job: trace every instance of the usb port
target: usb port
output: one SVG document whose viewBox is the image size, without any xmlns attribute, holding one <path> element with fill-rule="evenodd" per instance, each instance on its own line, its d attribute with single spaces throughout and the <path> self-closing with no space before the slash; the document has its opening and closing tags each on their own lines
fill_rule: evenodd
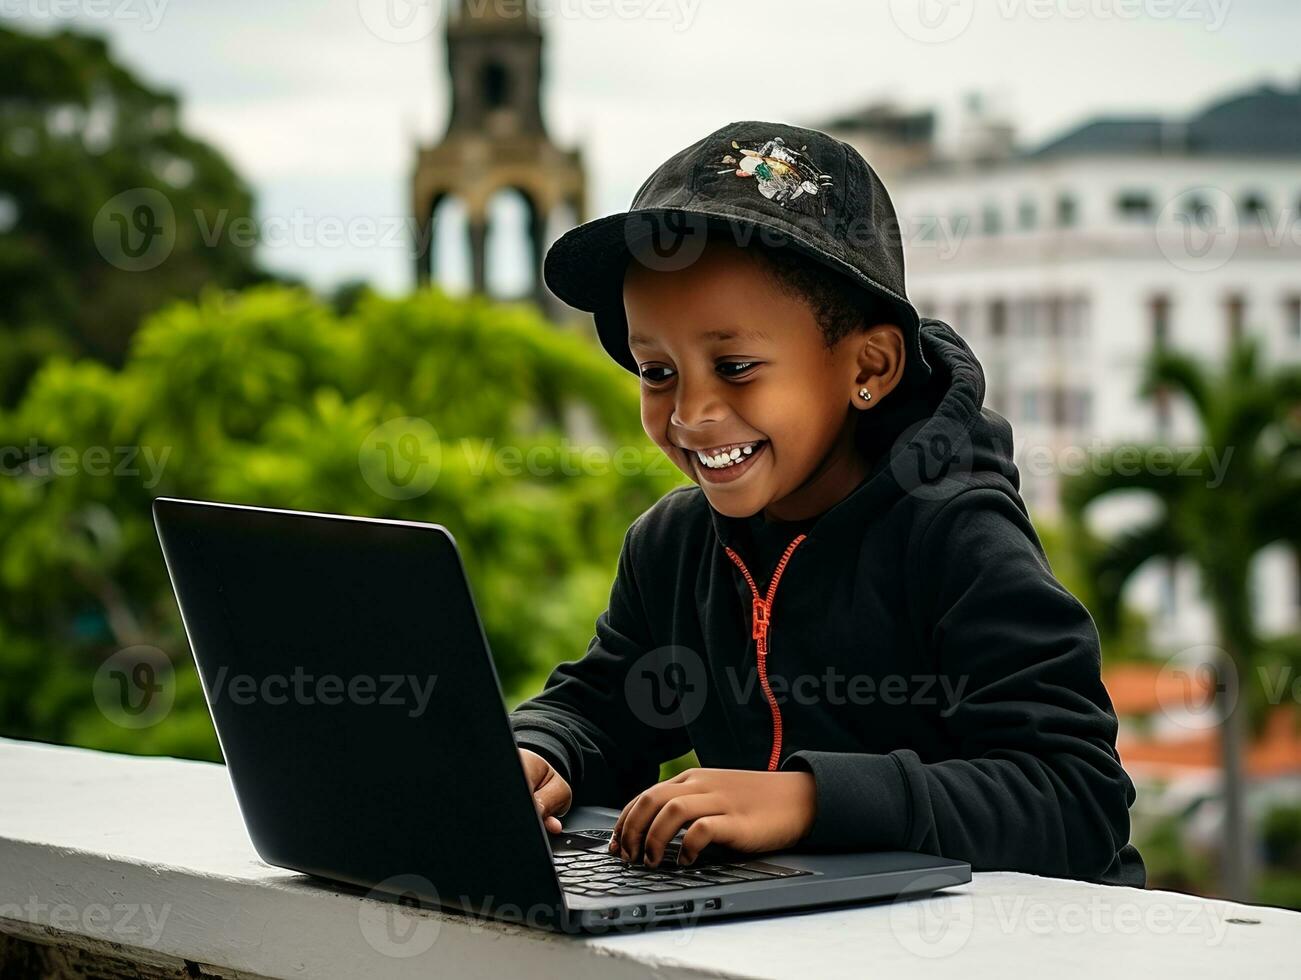
<svg viewBox="0 0 1301 980">
<path fill-rule="evenodd" d="M 721 908 L 721 898 L 712 898 L 704 901 L 702 907 L 703 910 L 715 910 Z"/>
<path fill-rule="evenodd" d="M 656 904 L 654 907 L 654 914 L 657 916 L 673 914 L 683 914 L 691 912 L 693 908 L 693 902 L 690 900 L 685 901 Z"/>
</svg>

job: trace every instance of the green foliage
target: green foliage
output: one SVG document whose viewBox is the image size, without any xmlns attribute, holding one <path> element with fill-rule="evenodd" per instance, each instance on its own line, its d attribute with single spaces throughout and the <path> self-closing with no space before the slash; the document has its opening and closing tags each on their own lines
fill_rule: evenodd
<svg viewBox="0 0 1301 980">
<path fill-rule="evenodd" d="M 261 285 L 239 294 L 208 288 L 196 302 L 173 303 L 145 321 L 121 370 L 90 361 L 51 360 L 34 376 L 21 403 L 0 415 L 0 446 L 9 447 L 0 493 L 0 656 L 4 663 L 0 734 L 133 752 L 216 758 L 217 751 L 158 550 L 149 510 L 153 496 L 170 495 L 443 523 L 460 544 L 509 701 L 539 682 L 556 662 L 581 656 L 608 595 L 620 543 L 631 520 L 684 479 L 640 430 L 636 382 L 585 338 L 553 327 L 530 306 L 452 299 L 432 289 L 394 300 L 361 290 L 348 316 L 297 288 Z M 95 668 L 117 649 L 143 642 L 165 650 L 177 668 L 175 707 L 160 724 L 143 730 L 120 729 L 98 711 L 91 692 Z M 384 478 L 371 446 L 376 428 L 388 425 L 420 434 L 422 450 L 439 460 L 433 485 L 406 500 Z M 104 473 L 96 452 L 134 473 Z"/>
<path fill-rule="evenodd" d="M 1188 849 L 1183 838 L 1184 815 L 1174 814 L 1163 818 L 1152 826 L 1143 838 L 1135 842 L 1143 857 L 1147 872 L 1147 888 L 1202 894 L 1210 893 L 1215 874 L 1207 855 Z"/>
<path fill-rule="evenodd" d="M 1301 875 L 1301 806 L 1277 806 L 1266 813 L 1262 823 L 1261 837 L 1267 862 L 1272 866 Z"/>
<path fill-rule="evenodd" d="M 1054 574 L 1068 591 L 1082 602 L 1087 609 L 1094 610 L 1101 605 L 1094 578 L 1090 574 L 1086 557 L 1102 545 L 1084 527 L 1066 527 L 1036 522 L 1036 530 Z M 1142 660 L 1151 656 L 1148 634 L 1149 626 L 1147 616 L 1120 604 L 1112 615 L 1098 622 L 1104 662 L 1110 663 Z"/>
<path fill-rule="evenodd" d="M 1161 388 L 1180 394 L 1192 405 L 1202 426 L 1200 446 L 1125 445 L 1103 451 L 1083 473 L 1064 482 L 1063 501 L 1072 533 L 1072 542 L 1088 578 L 1093 611 L 1107 628 L 1116 629 L 1120 621 L 1121 596 L 1132 576 L 1152 558 L 1190 558 L 1199 570 L 1206 599 L 1215 615 L 1219 635 L 1213 639 L 1233 657 L 1240 677 L 1247 678 L 1263 647 L 1252 619 L 1249 588 L 1251 561 L 1260 550 L 1277 542 L 1301 552 L 1301 408 L 1301 370 L 1289 365 L 1266 372 L 1254 337 L 1245 337 L 1235 344 L 1218 376 L 1197 360 L 1175 351 L 1157 351 L 1147 367 L 1142 391 L 1149 396 Z M 1104 541 L 1089 533 L 1084 517 L 1096 500 L 1123 492 L 1139 492 L 1158 502 L 1156 517 Z M 1141 460 L 1161 460 L 1161 465 L 1134 465 Z M 1216 481 L 1217 461 L 1222 472 Z"/>
<path fill-rule="evenodd" d="M 1261 822 L 1260 833 L 1264 865 L 1255 887 L 1255 901 L 1268 905 L 1297 910 L 1301 910 L 1301 804 L 1277 803 L 1265 812 Z"/>
<path fill-rule="evenodd" d="M 1259 728 L 1265 703 L 1254 668 L 1271 666 L 1269 658 L 1287 655 L 1261 642 L 1254 620 L 1250 590 L 1252 560 L 1264 547 L 1279 544 L 1301 553 L 1301 381 L 1301 371 L 1295 365 L 1265 368 L 1256 338 L 1244 335 L 1235 342 L 1218 373 L 1189 355 L 1165 349 L 1156 351 L 1147 365 L 1141 393 L 1151 397 L 1161 390 L 1182 397 L 1193 409 L 1202 429 L 1200 446 L 1128 445 L 1101 452 L 1082 475 L 1069 478 L 1063 485 L 1063 501 L 1094 597 L 1093 611 L 1112 630 L 1119 624 L 1122 592 L 1135 574 L 1152 559 L 1190 559 L 1197 567 L 1204 596 L 1214 616 L 1217 634 L 1210 642 L 1222 648 L 1227 664 L 1241 681 L 1241 706 L 1228 706 L 1220 735 L 1224 780 L 1224 884 L 1235 899 L 1251 894 L 1250 832 L 1245 814 L 1243 760 L 1248 718 Z M 1096 500 L 1134 491 L 1156 502 L 1156 516 L 1104 541 L 1088 533 L 1085 514 Z"/>
<path fill-rule="evenodd" d="M 172 94 L 152 89 L 114 61 L 103 39 L 69 30 L 37 36 L 0 26 L 0 223 L 0 404 L 14 404 L 31 373 L 51 354 L 88 355 L 120 364 L 131 333 L 146 314 L 172 299 L 195 296 L 205 283 L 239 287 L 264 278 L 255 270 L 252 244 L 225 232 L 205 241 L 205 233 L 252 221 L 251 191 L 216 150 L 180 129 L 178 101 Z M 115 234 L 134 235 L 140 218 L 174 236 L 164 261 L 147 269 L 132 267 L 111 250 Z"/>
</svg>

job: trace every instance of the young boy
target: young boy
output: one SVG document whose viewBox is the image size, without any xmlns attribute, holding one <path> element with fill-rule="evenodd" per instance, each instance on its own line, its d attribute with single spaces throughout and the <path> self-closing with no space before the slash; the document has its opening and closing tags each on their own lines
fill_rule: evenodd
<svg viewBox="0 0 1301 980">
<path fill-rule="evenodd" d="M 977 870 L 1000 869 L 1143 886 L 1145 866 L 1128 839 L 1134 789 L 1115 752 L 1116 718 L 1100 677 L 1099 638 L 1087 610 L 1054 578 L 1020 497 L 1008 422 L 982 406 L 985 376 L 967 344 L 944 323 L 919 317 L 905 296 L 901 242 L 892 204 L 877 175 L 855 150 L 820 131 L 742 120 L 727 125 L 668 159 L 644 182 L 628 212 L 582 224 L 557 240 L 545 257 L 546 282 L 562 300 L 594 314 L 601 343 L 618 363 L 641 377 L 641 416 L 646 433 L 696 485 L 673 490 L 638 518 L 626 534 L 610 598 L 584 658 L 557 666 L 541 693 L 512 712 L 512 726 L 540 813 L 550 831 L 574 803 L 622 807 L 610 850 L 653 867 L 682 830 L 678 862 L 689 863 L 710 843 L 749 852 L 790 848 L 914 850 L 967 860 Z M 701 765 L 657 785 L 660 764 L 694 749 Z"/>
</svg>

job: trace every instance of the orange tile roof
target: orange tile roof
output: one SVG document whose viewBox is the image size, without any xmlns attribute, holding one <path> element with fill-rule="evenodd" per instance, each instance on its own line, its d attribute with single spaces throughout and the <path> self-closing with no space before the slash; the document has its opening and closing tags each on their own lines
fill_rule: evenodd
<svg viewBox="0 0 1301 980">
<path fill-rule="evenodd" d="M 1181 676 L 1153 663 L 1129 662 L 1112 665 L 1103 671 L 1103 679 L 1118 717 L 1159 713 L 1164 705 L 1181 704 L 1193 699 L 1209 698 L 1212 692 L 1211 675 L 1205 671 Z M 1158 777 L 1185 775 L 1200 770 L 1218 770 L 1220 766 L 1220 739 L 1218 729 L 1190 730 L 1178 737 L 1150 738 L 1122 731 L 1117 747 L 1124 765 Z M 1295 704 L 1275 705 L 1267 716 L 1261 734 L 1254 739 L 1248 750 L 1246 764 L 1248 777 L 1271 778 L 1301 772 L 1301 734 L 1298 730 L 1301 707 Z"/>
<path fill-rule="evenodd" d="M 1118 715 L 1148 714 L 1160 710 L 1162 705 L 1182 703 L 1194 692 L 1198 699 L 1210 697 L 1212 689 L 1210 671 L 1194 671 L 1185 676 L 1162 670 L 1162 665 L 1137 662 L 1127 662 L 1108 667 L 1103 671 L 1103 680 Z M 1195 691 L 1188 691 L 1189 684 L 1195 685 Z"/>
</svg>

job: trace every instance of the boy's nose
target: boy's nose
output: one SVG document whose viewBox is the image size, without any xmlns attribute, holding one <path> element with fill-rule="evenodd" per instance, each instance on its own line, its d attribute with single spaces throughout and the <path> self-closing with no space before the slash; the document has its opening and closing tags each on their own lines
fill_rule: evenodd
<svg viewBox="0 0 1301 980">
<path fill-rule="evenodd" d="M 721 421 L 725 416 L 725 406 L 719 397 L 715 387 L 706 383 L 696 382 L 689 385 L 680 380 L 677 389 L 674 408 L 670 421 L 673 427 L 687 433 Z"/>
</svg>

